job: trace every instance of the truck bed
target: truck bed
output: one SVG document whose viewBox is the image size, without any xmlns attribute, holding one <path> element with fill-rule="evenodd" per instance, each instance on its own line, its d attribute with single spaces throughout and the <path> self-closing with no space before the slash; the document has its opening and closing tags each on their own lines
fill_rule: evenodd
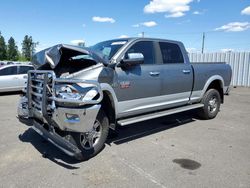
<svg viewBox="0 0 250 188">
<path fill-rule="evenodd" d="M 207 83 L 208 79 L 211 79 L 211 77 L 216 76 L 222 77 L 224 81 L 224 85 L 226 86 L 230 85 L 230 80 L 232 72 L 231 71 L 230 65 L 225 64 L 225 62 L 204 62 L 206 63 L 197 62 L 195 63 L 191 62 L 192 67 L 194 72 L 194 84 L 193 91 L 198 91 L 203 89 L 205 84 Z"/>
</svg>

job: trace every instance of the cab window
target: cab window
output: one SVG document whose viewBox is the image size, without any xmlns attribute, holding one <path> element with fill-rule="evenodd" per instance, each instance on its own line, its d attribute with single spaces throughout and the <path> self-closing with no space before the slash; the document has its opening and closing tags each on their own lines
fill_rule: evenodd
<svg viewBox="0 0 250 188">
<path fill-rule="evenodd" d="M 164 64 L 177 63 L 184 63 L 184 61 L 182 53 L 179 46 L 177 44 L 165 42 L 161 42 L 159 43 L 162 55 L 163 62 Z"/>
<path fill-rule="evenodd" d="M 131 46 L 128 50 L 125 55 L 125 59 L 127 58 L 127 54 L 132 53 L 142 53 L 144 57 L 144 64 L 155 64 L 154 49 L 154 47 L 153 42 L 149 41 L 141 41 L 139 42 L 138 42 Z"/>
</svg>

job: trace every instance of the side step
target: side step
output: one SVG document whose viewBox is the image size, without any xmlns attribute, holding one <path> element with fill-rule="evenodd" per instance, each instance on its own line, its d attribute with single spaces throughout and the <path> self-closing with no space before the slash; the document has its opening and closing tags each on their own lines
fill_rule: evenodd
<svg viewBox="0 0 250 188">
<path fill-rule="evenodd" d="M 199 104 L 201 103 L 197 104 L 184 106 L 177 108 L 166 110 L 158 112 L 154 112 L 149 114 L 144 115 L 140 115 L 135 117 L 119 120 L 117 123 L 122 126 L 123 126 L 131 124 L 148 120 L 158 118 L 160 117 L 169 115 L 186 111 L 203 107 L 205 105 L 204 104 Z"/>
</svg>

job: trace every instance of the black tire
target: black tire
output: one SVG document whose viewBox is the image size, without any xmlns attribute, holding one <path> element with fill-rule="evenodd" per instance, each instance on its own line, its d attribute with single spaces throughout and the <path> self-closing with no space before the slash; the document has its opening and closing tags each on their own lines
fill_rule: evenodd
<svg viewBox="0 0 250 188">
<path fill-rule="evenodd" d="M 202 109 L 200 109 L 198 114 L 201 118 L 206 120 L 215 118 L 217 115 L 219 111 L 221 102 L 221 98 L 219 92 L 215 89 L 209 89 L 205 94 L 201 102 L 205 105 L 204 106 Z"/>
<path fill-rule="evenodd" d="M 95 134 L 96 131 L 97 132 L 100 132 L 100 137 L 98 138 L 94 138 L 95 136 L 92 137 L 93 139 L 93 147 L 90 146 L 90 142 L 88 141 L 84 144 L 88 137 L 86 133 L 85 134 L 81 133 L 75 133 L 77 132 L 71 133 L 73 140 L 73 141 L 81 151 L 81 156 L 77 156 L 77 159 L 82 161 L 83 160 L 87 160 L 92 157 L 96 155 L 103 149 L 108 135 L 109 129 L 109 122 L 107 117 L 103 110 L 101 109 L 99 112 L 95 121 L 93 131 L 95 131 L 94 133 L 92 133 L 88 134 L 91 138 L 91 135 L 91 134 Z M 96 124 L 99 124 L 99 126 L 98 130 L 94 130 Z"/>
</svg>

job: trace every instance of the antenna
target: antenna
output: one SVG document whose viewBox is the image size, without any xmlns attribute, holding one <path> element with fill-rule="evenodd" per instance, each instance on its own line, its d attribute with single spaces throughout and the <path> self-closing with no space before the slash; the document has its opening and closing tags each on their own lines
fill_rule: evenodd
<svg viewBox="0 0 250 188">
<path fill-rule="evenodd" d="M 204 53 L 205 39 L 205 32 L 203 32 L 202 43 L 202 55 Z"/>
</svg>

